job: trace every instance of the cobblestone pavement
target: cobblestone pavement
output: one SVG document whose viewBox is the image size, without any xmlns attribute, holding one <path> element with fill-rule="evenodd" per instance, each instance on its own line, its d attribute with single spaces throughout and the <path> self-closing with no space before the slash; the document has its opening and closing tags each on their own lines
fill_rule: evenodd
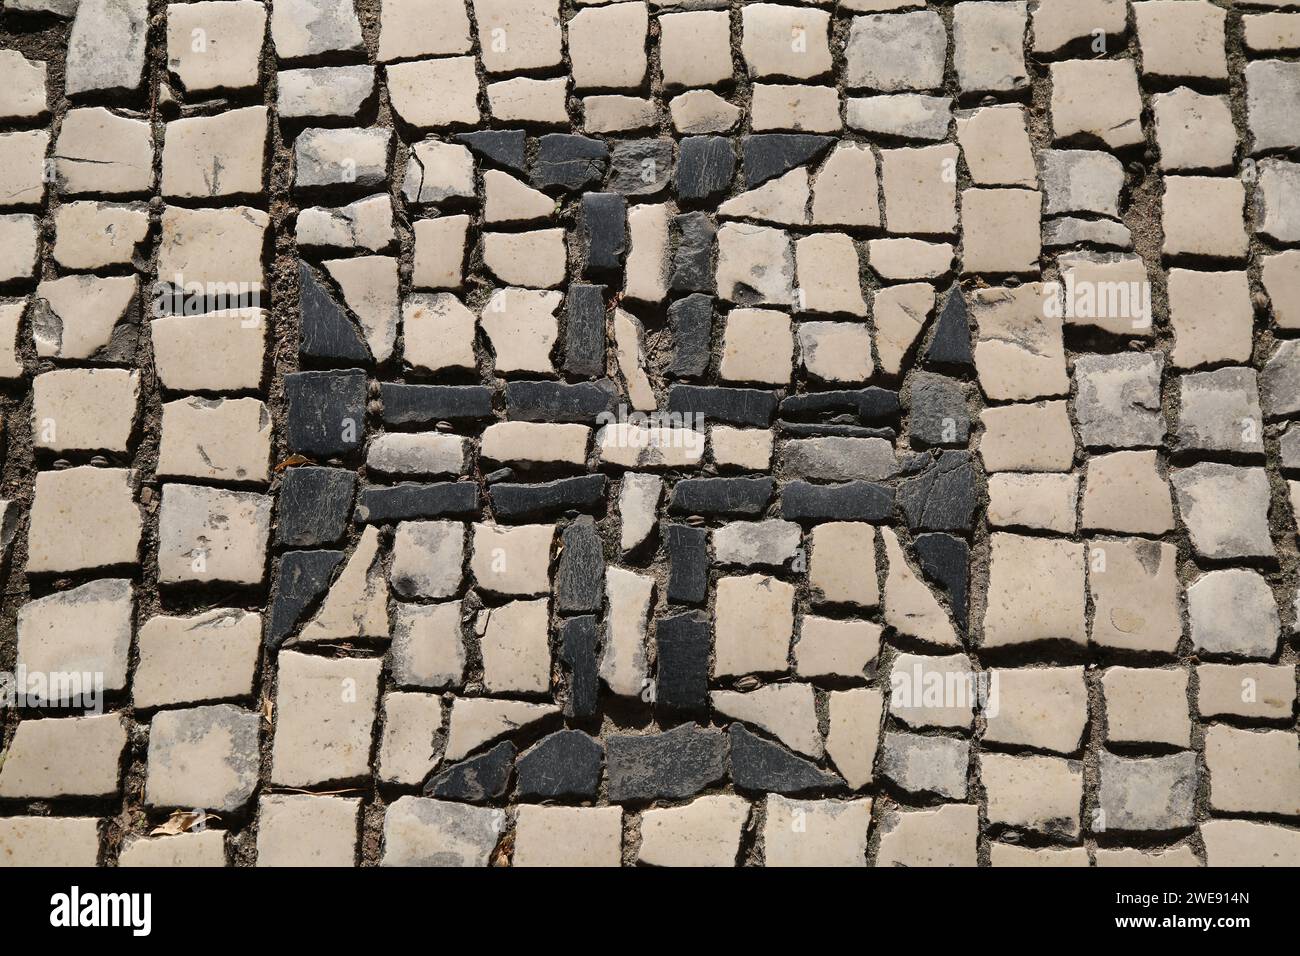
<svg viewBox="0 0 1300 956">
<path fill-rule="evenodd" d="M 0 865 L 1300 865 L 1296 604 L 1300 418 L 1300 17 L 1296 0 L 1045 0 L 1018 2 L 629 0 L 5 0 L 0 23 L 0 357 L 4 434 Z"/>
</svg>

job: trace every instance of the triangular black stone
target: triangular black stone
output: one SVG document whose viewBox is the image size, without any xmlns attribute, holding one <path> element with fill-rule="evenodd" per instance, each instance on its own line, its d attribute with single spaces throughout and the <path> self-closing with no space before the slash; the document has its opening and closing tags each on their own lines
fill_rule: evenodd
<svg viewBox="0 0 1300 956">
<path fill-rule="evenodd" d="M 480 157 L 522 174 L 526 174 L 525 135 L 524 130 L 486 130 L 462 133 L 453 138 L 467 146 Z"/>
<path fill-rule="evenodd" d="M 509 741 L 504 741 L 482 754 L 460 762 L 445 770 L 426 783 L 423 789 L 426 796 L 471 802 L 481 802 L 502 797 L 506 791 L 517 750 L 516 745 Z"/>
<path fill-rule="evenodd" d="M 328 289 L 305 263 L 299 263 L 299 309 L 301 324 L 301 354 L 312 358 L 333 359 L 351 362 L 370 362 L 371 355 L 359 330 Z"/>
<path fill-rule="evenodd" d="M 793 753 L 784 747 L 753 734 L 738 722 L 730 725 L 732 777 L 736 787 L 742 790 L 787 794 L 842 789 L 845 783 L 836 775 L 822 771 L 810 761 Z"/>
<path fill-rule="evenodd" d="M 743 160 L 746 188 L 753 188 L 770 179 L 813 161 L 829 148 L 834 141 L 832 137 L 807 134 L 760 134 L 745 137 L 743 144 Z"/>
<path fill-rule="evenodd" d="M 947 594 L 960 630 L 965 631 L 967 624 L 967 602 L 969 547 L 964 540 L 942 533 L 918 534 L 914 539 L 915 550 L 924 575 L 944 589 Z"/>
<path fill-rule="evenodd" d="M 926 364 L 969 367 L 973 365 L 968 311 L 959 285 L 955 283 L 949 291 L 944 305 L 936 322 L 932 339 L 925 357 Z"/>
</svg>

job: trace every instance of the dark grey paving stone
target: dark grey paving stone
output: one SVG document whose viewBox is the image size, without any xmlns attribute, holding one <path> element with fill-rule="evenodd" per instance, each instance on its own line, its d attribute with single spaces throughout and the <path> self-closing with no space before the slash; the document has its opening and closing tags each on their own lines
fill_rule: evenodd
<svg viewBox="0 0 1300 956">
<path fill-rule="evenodd" d="M 549 734 L 516 760 L 516 790 L 519 797 L 545 799 L 594 798 L 599 788 L 605 750 L 598 740 L 579 730 L 566 729 Z"/>
<path fill-rule="evenodd" d="M 425 784 L 423 791 L 426 796 L 472 803 L 485 802 L 503 798 L 507 790 L 517 751 L 516 745 L 509 741 L 503 741 L 482 754 L 462 761 L 440 772 Z"/>
<path fill-rule="evenodd" d="M 714 252 L 716 232 L 716 225 L 706 212 L 690 212 L 674 217 L 673 221 L 678 233 L 678 242 L 673 254 L 670 287 L 674 292 L 700 292 L 712 294 L 715 290 Z"/>
<path fill-rule="evenodd" d="M 360 329 L 326 286 L 305 263 L 299 262 L 299 309 L 301 328 L 300 352 L 304 357 L 355 363 L 370 363 L 372 357 Z"/>
<path fill-rule="evenodd" d="M 383 419 L 386 425 L 430 425 L 440 421 L 466 421 L 492 418 L 492 390 L 486 386 L 474 385 L 459 386 L 382 383 L 380 396 L 383 407 Z"/>
<path fill-rule="evenodd" d="M 723 731 L 687 723 L 663 733 L 642 735 L 614 735 L 607 739 L 607 791 L 610 802 L 647 801 L 659 799 L 685 799 L 719 782 L 726 776 L 728 767 L 728 738 Z"/>
<path fill-rule="evenodd" d="M 668 393 L 668 410 L 677 414 L 692 415 L 703 415 L 708 421 L 765 428 L 770 425 L 777 402 L 777 396 L 773 392 L 755 389 L 711 387 L 679 384 L 671 386 Z"/>
<path fill-rule="evenodd" d="M 729 190 L 735 171 L 736 157 L 730 140 L 720 136 L 695 136 L 682 139 L 679 149 L 675 188 L 678 198 L 682 200 L 706 200 L 722 194 Z"/>
<path fill-rule="evenodd" d="M 291 451 L 314 457 L 327 458 L 345 455 L 362 447 L 365 438 L 367 385 L 366 373 L 358 368 L 340 371 L 314 371 L 291 373 L 285 376 L 285 391 L 287 407 L 285 418 L 286 441 Z"/>
<path fill-rule="evenodd" d="M 672 140 L 662 139 L 640 139 L 615 142 L 612 146 L 608 188 L 623 195 L 634 196 L 650 196 L 662 192 L 671 182 L 674 169 Z"/>
<path fill-rule="evenodd" d="M 670 523 L 663 528 L 665 546 L 669 556 L 670 566 L 667 594 L 669 602 L 679 604 L 703 604 L 707 596 L 709 566 L 707 548 L 708 533 L 705 529 Z"/>
<path fill-rule="evenodd" d="M 708 621 L 698 611 L 661 618 L 656 622 L 656 644 L 657 648 L 655 710 L 671 713 L 703 713 L 708 708 L 708 677 L 711 639 Z"/>
<path fill-rule="evenodd" d="M 603 413 L 612 413 L 617 407 L 619 399 L 618 386 L 611 380 L 606 378 L 595 381 L 571 384 L 551 381 L 511 381 L 506 384 L 505 392 L 508 419 L 528 422 L 593 423 Z"/>
<path fill-rule="evenodd" d="M 300 621 L 306 608 L 323 595 L 328 587 L 334 571 L 343 559 L 344 552 L 336 550 L 287 551 L 282 557 L 276 575 L 271 594 L 265 640 L 268 647 L 277 648 L 288 637 Z"/>
<path fill-rule="evenodd" d="M 281 480 L 277 501 L 276 544 L 300 548 L 334 544 L 343 537 L 352 508 L 356 484 L 356 473 L 342 469 L 322 467 L 297 467 L 286 470 Z"/>
<path fill-rule="evenodd" d="M 489 493 L 496 516 L 502 520 L 520 520 L 558 515 L 571 510 L 593 512 L 603 507 L 607 480 L 605 475 L 584 475 L 541 483 L 498 483 L 490 486 Z"/>
<path fill-rule="evenodd" d="M 960 285 L 954 284 L 949 292 L 935 324 L 933 336 L 925 355 L 926 365 L 956 366 L 966 368 L 974 367 L 968 311 Z"/>
<path fill-rule="evenodd" d="M 526 174 L 526 136 L 524 130 L 482 130 L 456 134 L 454 140 L 467 146 L 478 158 L 520 174 Z"/>
<path fill-rule="evenodd" d="M 704 375 L 707 370 L 711 356 L 711 348 L 714 301 L 710 296 L 697 293 L 671 303 L 668 312 L 673 344 L 672 360 L 668 373 L 678 378 L 697 378 Z"/>
<path fill-rule="evenodd" d="M 908 525 L 913 530 L 970 532 L 978 500 L 978 493 L 974 459 L 970 452 L 945 450 L 927 462 L 917 476 L 900 481 L 898 493 L 899 502 Z"/>
<path fill-rule="evenodd" d="M 623 197 L 615 193 L 586 193 L 581 198 L 579 220 L 579 232 L 582 240 L 586 274 L 611 272 L 619 269 L 627 249 L 628 240 L 626 216 L 627 204 Z"/>
<path fill-rule="evenodd" d="M 602 541 L 592 516 L 582 515 L 574 520 L 562 533 L 562 551 L 553 583 L 556 608 L 561 613 L 599 612 L 603 608 L 605 566 Z"/>
<path fill-rule="evenodd" d="M 935 532 L 916 535 L 912 541 L 924 575 L 943 589 L 947 595 L 960 630 L 964 631 L 967 626 L 968 602 L 967 598 L 970 548 L 966 541 L 949 534 Z"/>
<path fill-rule="evenodd" d="M 891 517 L 894 507 L 894 491 L 890 486 L 866 481 L 854 481 L 840 484 L 822 485 L 798 480 L 789 482 L 782 487 L 780 507 L 781 517 L 787 520 L 816 522 L 827 521 L 856 521 L 881 522 Z"/>
<path fill-rule="evenodd" d="M 834 137 L 808 134 L 788 134 L 775 133 L 745 136 L 742 144 L 743 160 L 746 187 L 751 189 L 796 167 L 806 165 L 818 159 L 835 141 Z"/>
<path fill-rule="evenodd" d="M 671 514 L 739 516 L 756 516 L 762 514 L 772 496 L 775 481 L 766 477 L 749 477 L 745 478 L 695 478 L 679 480 L 673 487 L 669 510 Z"/>
<path fill-rule="evenodd" d="M 821 770 L 812 762 L 793 753 L 785 747 L 754 734 L 739 723 L 732 723 L 728 729 L 731 745 L 731 769 L 733 781 L 738 789 L 764 793 L 771 792 L 787 795 L 844 790 L 847 786 L 838 775 Z"/>
<path fill-rule="evenodd" d="M 569 286 L 566 304 L 567 314 L 564 369 L 569 375 L 604 376 L 606 369 L 606 331 L 605 286 L 576 283 Z"/>
<path fill-rule="evenodd" d="M 598 618 L 593 615 L 566 619 L 560 623 L 559 657 L 567 670 L 569 681 L 569 694 L 565 706 L 565 716 L 580 719 L 589 717 L 595 714 L 598 702 L 599 686 L 597 650 L 599 642 Z"/>
<path fill-rule="evenodd" d="M 362 523 L 386 524 L 405 520 L 456 517 L 470 518 L 479 516 L 479 497 L 477 485 L 473 482 L 403 483 L 392 486 L 368 486 L 361 489 L 354 519 Z"/>
<path fill-rule="evenodd" d="M 555 186 L 574 192 L 597 184 L 603 179 L 609 156 L 608 148 L 603 142 L 576 134 L 551 133 L 539 137 L 538 151 L 531 170 L 533 185 L 539 188 Z"/>
</svg>

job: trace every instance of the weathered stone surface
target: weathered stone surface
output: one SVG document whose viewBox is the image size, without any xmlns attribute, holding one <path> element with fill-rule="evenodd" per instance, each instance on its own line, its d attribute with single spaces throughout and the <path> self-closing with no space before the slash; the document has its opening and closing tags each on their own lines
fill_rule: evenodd
<svg viewBox="0 0 1300 956">
<path fill-rule="evenodd" d="M 517 751 L 516 745 L 509 741 L 504 741 L 483 754 L 463 761 L 434 776 L 424 787 L 425 796 L 475 803 L 489 801 L 505 795 Z"/>
<path fill-rule="evenodd" d="M 608 799 L 615 802 L 635 802 L 662 799 L 685 799 L 720 781 L 727 774 L 729 746 L 727 735 L 721 730 L 707 729 L 690 724 L 682 724 L 672 730 L 661 733 L 641 735 L 613 735 L 606 739 Z"/>
<path fill-rule="evenodd" d="M 879 764 L 880 772 L 904 790 L 913 793 L 931 793 L 952 799 L 965 799 L 970 746 L 967 741 L 945 736 L 924 736 L 896 730 L 885 733 Z"/>
<path fill-rule="evenodd" d="M 420 797 L 401 796 L 385 810 L 381 866 L 486 866 L 506 823 L 505 811 L 499 809 L 481 808 Z"/>
<path fill-rule="evenodd" d="M 734 723 L 729 728 L 732 776 L 735 785 L 741 790 L 776 793 L 791 795 L 812 792 L 833 791 L 843 787 L 843 782 L 836 776 L 818 769 L 812 762 L 797 756 L 779 745 L 751 733 L 742 724 Z"/>
<path fill-rule="evenodd" d="M 563 730 L 550 735 L 518 757 L 516 762 L 517 790 L 521 797 L 546 799 L 581 798 L 594 798 L 599 785 L 604 757 L 604 748 L 593 738 L 579 730 Z"/>
<path fill-rule="evenodd" d="M 258 782 L 258 744 L 260 717 L 254 712 L 224 704 L 211 706 L 159 712 L 151 721 L 144 797 L 147 804 L 156 807 L 200 808 L 220 812 L 236 812 L 249 801 Z"/>
<path fill-rule="evenodd" d="M 1103 822 L 1108 831 L 1175 831 L 1190 828 L 1194 821 L 1194 801 L 1198 777 L 1196 755 L 1186 751 L 1166 756 L 1139 758 L 1119 757 L 1102 750 L 1098 806 L 1105 819 L 1094 819 L 1093 828 Z"/>
</svg>

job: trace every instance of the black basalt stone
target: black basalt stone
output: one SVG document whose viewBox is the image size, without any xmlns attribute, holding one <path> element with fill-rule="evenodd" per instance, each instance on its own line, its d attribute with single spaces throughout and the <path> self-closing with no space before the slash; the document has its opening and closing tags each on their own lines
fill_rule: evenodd
<svg viewBox="0 0 1300 956">
<path fill-rule="evenodd" d="M 719 730 L 686 723 L 664 733 L 641 735 L 614 735 L 607 739 L 607 779 L 608 797 L 611 802 L 648 801 L 659 799 L 683 799 L 721 781 L 727 773 L 728 741 L 726 734 Z"/>
<path fill-rule="evenodd" d="M 580 207 L 579 226 L 584 248 L 585 269 L 588 274 L 619 270 L 627 246 L 626 201 L 621 195 L 613 193 L 587 193 L 582 196 Z"/>
<path fill-rule="evenodd" d="M 365 441 L 367 384 L 366 373 L 358 368 L 340 371 L 312 371 L 292 373 L 285 376 L 287 442 L 291 451 L 310 456 L 325 458 L 344 455 L 360 448 Z"/>
<path fill-rule="evenodd" d="M 288 551 L 282 556 L 275 578 L 270 605 L 265 640 L 268 647 L 277 648 L 298 624 L 306 608 L 326 592 L 334 571 L 343 559 L 345 553 L 335 550 Z"/>
<path fill-rule="evenodd" d="M 729 726 L 732 779 L 738 789 L 765 793 L 770 792 L 788 795 L 801 793 L 845 790 L 844 781 L 837 775 L 823 771 L 810 761 L 795 754 L 786 748 L 754 734 L 737 722 Z"/>
<path fill-rule="evenodd" d="M 457 134 L 454 139 L 468 147 L 481 159 L 519 173 L 526 174 L 526 135 L 524 130 L 482 130 Z"/>
<path fill-rule="evenodd" d="M 834 137 L 808 134 L 784 134 L 777 133 L 745 136 L 742 148 L 746 188 L 753 188 L 796 167 L 806 165 L 814 161 L 834 143 Z"/>
<path fill-rule="evenodd" d="M 965 445 L 969 436 L 971 423 L 962 386 L 957 380 L 933 373 L 918 371 L 912 375 L 909 385 L 909 437 L 914 447 Z"/>
<path fill-rule="evenodd" d="M 604 749 L 596 739 L 579 730 L 566 729 L 554 732 L 540 741 L 516 760 L 516 790 L 519 797 L 547 799 L 578 798 L 594 798 L 599 787 L 604 754 Z"/>
<path fill-rule="evenodd" d="M 516 745 L 509 741 L 503 741 L 484 753 L 460 762 L 441 772 L 427 782 L 423 790 L 425 796 L 475 803 L 499 799 L 505 795 L 517 751 Z"/>
<path fill-rule="evenodd" d="M 277 516 L 276 543 L 282 546 L 309 547 L 336 543 L 342 538 L 351 512 L 357 476 L 348 470 L 323 467 L 295 467 L 284 472 L 277 498 Z"/>
<path fill-rule="evenodd" d="M 582 515 L 574 520 L 562 534 L 562 551 L 555 576 L 554 587 L 557 610 L 562 613 L 599 612 L 603 606 L 605 565 L 601 539 L 591 515 Z"/>
<path fill-rule="evenodd" d="M 542 483 L 499 483 L 490 487 L 489 492 L 497 518 L 508 520 L 518 520 L 556 515 L 571 510 L 592 512 L 600 508 L 604 502 L 606 479 L 605 475 L 584 475 Z"/>
<path fill-rule="evenodd" d="M 596 711 L 599 690 L 597 652 L 599 637 L 598 621 L 594 615 L 564 619 L 560 625 L 559 656 L 569 675 L 569 694 L 565 706 L 565 714 L 570 717 L 580 719 L 592 716 Z"/>
<path fill-rule="evenodd" d="M 915 536 L 913 542 L 920 566 L 925 576 L 943 588 L 947 595 L 960 629 L 964 631 L 967 625 L 967 610 L 968 575 L 970 548 L 964 540 L 942 533 L 927 533 Z"/>
<path fill-rule="evenodd" d="M 708 421 L 767 428 L 777 404 L 777 396 L 773 392 L 754 389 L 709 387 L 679 384 L 669 387 L 668 408 L 670 412 L 683 415 L 703 415 Z"/>
<path fill-rule="evenodd" d="M 886 485 L 865 481 L 853 481 L 841 484 L 823 485 L 797 480 L 786 483 L 782 488 L 780 509 L 782 518 L 792 521 L 862 521 L 877 522 L 886 520 L 892 515 L 894 503 L 894 490 Z"/>
<path fill-rule="evenodd" d="M 675 713 L 700 713 L 708 708 L 708 674 L 711 645 L 709 625 L 701 614 L 692 612 L 659 619 L 656 625 L 657 664 L 655 702 L 656 710 Z"/>
<path fill-rule="evenodd" d="M 755 516 L 763 512 L 771 498 L 774 486 L 773 479 L 764 477 L 747 478 L 696 478 L 679 480 L 673 488 L 669 511 L 674 514 L 699 515 Z"/>
<path fill-rule="evenodd" d="M 973 362 L 968 310 L 959 284 L 954 284 L 949 291 L 943 307 L 935 324 L 934 332 L 925 357 L 926 364 L 933 365 L 972 367 Z"/>
<path fill-rule="evenodd" d="M 492 417 L 492 389 L 479 385 L 455 386 L 382 383 L 380 395 L 383 407 L 383 421 L 389 425 L 420 425 L 433 424 L 439 421 L 471 421 Z"/>
<path fill-rule="evenodd" d="M 611 413 L 616 409 L 618 401 L 618 387 L 608 378 L 595 381 L 572 384 L 550 381 L 512 381 L 507 383 L 505 390 L 508 418 L 515 421 L 570 423 L 593 423 L 604 413 Z"/>
<path fill-rule="evenodd" d="M 890 427 L 877 427 L 848 424 L 809 422 L 790 422 L 780 419 L 777 424 L 782 433 L 795 437 L 833 437 L 884 438 L 892 441 L 896 436 L 896 430 Z"/>
<path fill-rule="evenodd" d="M 683 525 L 669 524 L 664 527 L 665 544 L 670 560 L 670 567 L 667 591 L 669 602 L 679 604 L 702 604 L 707 597 L 708 575 L 707 530 Z"/>
<path fill-rule="evenodd" d="M 477 517 L 479 508 L 478 487 L 473 481 L 460 482 L 422 483 L 406 482 L 391 486 L 369 486 L 361 489 L 354 519 L 361 523 L 384 524 L 407 520 L 446 517 Z"/>
<path fill-rule="evenodd" d="M 690 212 L 674 217 L 674 223 L 679 234 L 679 240 L 673 255 L 670 288 L 677 292 L 696 292 L 713 293 L 715 289 L 715 276 L 713 262 L 716 227 L 709 215 L 703 212 Z"/>
<path fill-rule="evenodd" d="M 299 307 L 301 330 L 300 354 L 311 358 L 368 363 L 372 357 L 359 328 L 354 323 L 346 311 L 329 290 L 305 263 L 299 262 Z"/>
<path fill-rule="evenodd" d="M 609 154 L 607 146 L 603 142 L 580 135 L 553 133 L 539 137 L 537 156 L 533 164 L 531 176 L 534 185 L 541 188 L 555 185 L 574 192 L 598 183 L 603 179 Z"/>
<path fill-rule="evenodd" d="M 673 344 L 672 362 L 669 369 L 670 374 L 679 378 L 693 378 L 701 376 L 707 371 L 710 356 L 714 300 L 709 296 L 697 293 L 673 302 L 668 311 Z"/>
<path fill-rule="evenodd" d="M 735 154 L 730 140 L 720 136 L 695 136 L 683 138 L 680 145 L 676 175 L 676 193 L 681 200 L 705 200 L 729 190 L 735 171 Z"/>
<path fill-rule="evenodd" d="M 647 196 L 662 192 L 671 181 L 673 170 L 673 144 L 671 140 L 651 139 L 618 141 L 611 148 L 611 160 L 608 188 L 623 195 L 636 196 Z"/>
<path fill-rule="evenodd" d="M 856 415 L 863 423 L 887 423 L 897 418 L 900 410 L 900 402 L 897 392 L 873 386 L 858 390 L 843 390 L 811 393 L 789 396 L 782 400 L 780 410 L 782 416 L 796 420 L 813 416 L 847 412 Z"/>
<path fill-rule="evenodd" d="M 606 288 L 602 285 L 575 284 L 570 284 L 567 299 L 567 314 L 564 370 L 571 375 L 604 375 L 606 368 L 606 316 L 604 298 Z"/>
<path fill-rule="evenodd" d="M 899 502 L 908 525 L 913 530 L 950 531 L 971 531 L 977 500 L 975 466 L 970 452 L 946 450 L 933 459 L 915 476 L 899 482 Z"/>
</svg>

